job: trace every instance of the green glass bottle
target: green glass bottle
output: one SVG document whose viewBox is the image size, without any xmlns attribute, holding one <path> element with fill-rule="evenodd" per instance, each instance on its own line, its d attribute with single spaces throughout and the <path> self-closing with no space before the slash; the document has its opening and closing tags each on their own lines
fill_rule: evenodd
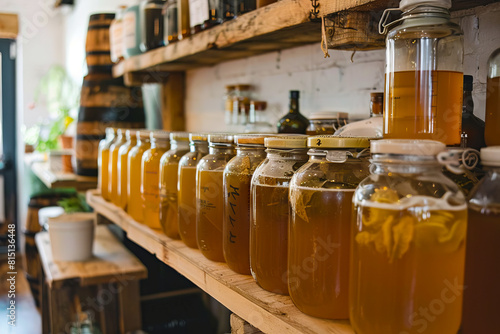
<svg viewBox="0 0 500 334">
<path fill-rule="evenodd" d="M 290 105 L 289 112 L 279 120 L 277 125 L 278 129 L 278 133 L 285 133 L 306 134 L 306 130 L 309 124 L 309 120 L 299 112 L 299 91 L 290 91 Z"/>
</svg>

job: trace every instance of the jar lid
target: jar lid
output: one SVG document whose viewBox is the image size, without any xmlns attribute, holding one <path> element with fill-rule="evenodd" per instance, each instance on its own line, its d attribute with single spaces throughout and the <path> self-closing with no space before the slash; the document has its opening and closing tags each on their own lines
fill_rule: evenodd
<svg viewBox="0 0 500 334">
<path fill-rule="evenodd" d="M 392 154 L 409 155 L 430 156 L 434 156 L 443 151 L 446 147 L 444 143 L 432 140 L 422 140 L 400 139 L 387 139 L 383 140 L 375 140 L 371 142 L 371 154 Z"/>
<path fill-rule="evenodd" d="M 425 5 L 434 6 L 443 8 L 447 9 L 451 8 L 452 4 L 452 0 L 401 0 L 399 7 L 401 11 L 405 12 L 409 10 L 418 6 Z"/>
<path fill-rule="evenodd" d="M 481 161 L 483 165 L 488 166 L 493 166 L 495 167 L 500 166 L 500 146 L 491 146 L 489 147 L 481 148 L 480 155 Z"/>
<path fill-rule="evenodd" d="M 215 133 L 213 134 L 209 134 L 208 136 L 208 140 L 209 144 L 234 144 L 235 137 L 234 134 L 226 133 Z"/>
<path fill-rule="evenodd" d="M 235 88 L 241 91 L 247 91 L 251 89 L 253 87 L 249 84 L 239 84 L 235 85 Z"/>
<path fill-rule="evenodd" d="M 108 127 L 110 128 L 106 128 L 106 136 L 112 136 L 116 135 L 116 128 L 114 128 Z"/>
<path fill-rule="evenodd" d="M 337 120 L 339 117 L 339 112 L 331 111 L 322 111 L 320 112 L 314 112 L 310 115 L 309 119 L 312 120 Z"/>
<path fill-rule="evenodd" d="M 330 135 L 321 135 L 319 136 L 312 136 L 307 139 L 307 146 L 310 148 L 366 148 L 370 147 L 370 138 L 364 137 L 341 137 Z"/>
<path fill-rule="evenodd" d="M 231 91 L 235 89 L 236 87 L 236 85 L 226 85 L 225 87 L 227 91 Z"/>
<path fill-rule="evenodd" d="M 155 131 L 151 131 L 151 136 L 150 134 L 151 140 L 155 139 L 156 140 L 169 140 L 170 138 L 170 132 L 162 130 L 153 130 Z"/>
<path fill-rule="evenodd" d="M 134 138 L 134 140 L 137 136 L 137 131 L 136 131 L 132 129 L 127 129 L 126 132 L 126 138 L 129 139 Z"/>
<path fill-rule="evenodd" d="M 289 149 L 296 148 L 306 148 L 306 144 L 307 136 L 305 135 L 278 135 L 271 137 L 267 137 L 264 139 L 264 143 L 267 148 L 291 148 Z"/>
<path fill-rule="evenodd" d="M 370 98 L 372 102 L 383 102 L 384 97 L 384 93 L 382 92 L 372 92 L 374 93 L 370 93 Z"/>
<path fill-rule="evenodd" d="M 189 133 L 185 132 L 171 132 L 170 135 L 170 140 L 173 141 L 183 141 L 188 142 L 189 140 Z"/>
<path fill-rule="evenodd" d="M 141 129 L 143 130 L 139 130 L 136 132 L 136 136 L 142 140 L 145 140 L 150 138 L 151 130 Z"/>
<path fill-rule="evenodd" d="M 198 141 L 203 142 L 207 142 L 208 138 L 208 134 L 204 133 L 190 133 L 189 135 L 189 139 L 191 142 Z"/>
<path fill-rule="evenodd" d="M 237 145 L 250 146 L 264 146 L 264 141 L 266 137 L 270 137 L 274 135 L 270 134 L 245 134 L 243 135 L 239 135 L 235 136 L 235 140 L 234 140 Z"/>
</svg>

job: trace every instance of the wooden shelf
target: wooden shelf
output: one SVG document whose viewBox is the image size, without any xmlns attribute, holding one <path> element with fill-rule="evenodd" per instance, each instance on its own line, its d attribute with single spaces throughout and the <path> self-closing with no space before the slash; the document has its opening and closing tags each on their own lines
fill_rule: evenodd
<svg viewBox="0 0 500 334">
<path fill-rule="evenodd" d="M 84 191 L 90 189 L 95 189 L 97 185 L 97 177 L 88 177 L 78 176 L 72 173 L 56 173 L 50 170 L 48 162 L 31 162 L 31 168 L 34 174 L 49 188 L 74 188 L 78 191 Z"/>
<path fill-rule="evenodd" d="M 400 1 L 388 0 L 280 0 L 280 1 L 245 14 L 235 19 L 209 29 L 191 37 L 128 59 L 114 66 L 113 75 L 117 77 L 127 74 L 126 79 L 127 84 L 136 84 L 148 82 L 160 82 L 167 77 L 161 73 L 176 71 L 183 71 L 197 67 L 214 65 L 227 60 L 232 60 L 312 43 L 318 43 L 318 48 L 321 40 L 321 16 L 330 16 L 347 11 L 357 11 L 375 13 L 389 7 L 396 7 Z M 353 49 L 351 42 L 337 25 L 327 33 L 328 44 L 340 49 L 344 44 L 347 49 Z M 496 1 L 494 0 L 479 0 L 475 1 L 461 0 L 454 0 L 452 10 L 460 10 L 485 5 Z M 343 30 L 361 30 L 369 27 L 376 31 L 377 16 L 373 16 L 376 25 L 358 22 L 359 26 L 349 27 Z M 313 2 L 319 4 L 317 15 L 312 15 Z M 377 48 L 377 45 L 360 46 L 357 50 Z M 369 38 L 373 37 L 373 31 L 366 36 Z M 383 47 L 383 37 L 382 44 L 378 44 L 378 49 Z M 353 38 L 359 41 L 359 34 Z"/>
<path fill-rule="evenodd" d="M 121 227 L 127 234 L 128 238 L 153 254 L 163 262 L 176 270 L 194 283 L 240 317 L 265 333 L 297 333 L 316 334 L 322 333 L 339 334 L 350 334 L 354 333 L 348 321 L 335 321 L 319 319 L 305 315 L 296 308 L 289 297 L 275 294 L 264 290 L 257 285 L 251 276 L 237 274 L 230 270 L 226 264 L 213 262 L 205 258 L 200 251 L 185 246 L 183 242 L 170 239 L 163 234 L 135 221 L 121 209 L 114 205 L 105 201 L 99 194 L 97 190 L 88 190 L 87 195 L 87 202 L 98 213 Z"/>
</svg>

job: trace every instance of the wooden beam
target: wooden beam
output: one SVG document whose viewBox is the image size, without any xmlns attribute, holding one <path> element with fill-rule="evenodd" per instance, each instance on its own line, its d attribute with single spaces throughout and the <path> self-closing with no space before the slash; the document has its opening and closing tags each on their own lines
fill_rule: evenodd
<svg viewBox="0 0 500 334">
<path fill-rule="evenodd" d="M 185 115 L 184 111 L 185 93 L 185 72 L 171 72 L 168 77 L 166 82 L 162 86 L 162 121 L 164 130 L 173 131 L 181 131 L 185 130 Z"/>
<path fill-rule="evenodd" d="M 18 35 L 19 31 L 19 19 L 17 14 L 5 13 L 0 13 L 0 38 L 11 39 L 16 39 Z"/>
</svg>

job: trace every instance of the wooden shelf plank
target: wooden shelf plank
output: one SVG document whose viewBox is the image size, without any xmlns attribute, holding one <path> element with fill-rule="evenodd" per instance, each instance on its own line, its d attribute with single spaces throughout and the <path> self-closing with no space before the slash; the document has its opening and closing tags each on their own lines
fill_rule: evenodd
<svg viewBox="0 0 500 334">
<path fill-rule="evenodd" d="M 157 256 L 160 260 L 176 270 L 220 302 L 240 317 L 265 333 L 303 333 L 310 334 L 317 333 L 344 334 L 353 334 L 354 332 L 347 321 L 336 321 L 320 319 L 305 315 L 296 308 L 289 297 L 275 294 L 262 289 L 255 282 L 251 276 L 237 274 L 230 270 L 226 264 L 213 262 L 205 258 L 200 251 L 185 246 L 183 242 L 170 239 L 163 234 L 135 221 L 121 209 L 114 205 L 105 201 L 99 194 L 97 190 L 88 190 L 87 195 L 87 202 L 94 210 L 119 226 L 127 232 L 128 238 Z"/>
<path fill-rule="evenodd" d="M 95 189 L 97 185 L 97 178 L 93 177 L 86 177 L 78 176 L 72 173 L 56 173 L 50 170 L 48 162 L 31 162 L 31 168 L 34 174 L 49 188 L 74 188 L 78 191 L 85 191 L 89 189 Z"/>
</svg>

